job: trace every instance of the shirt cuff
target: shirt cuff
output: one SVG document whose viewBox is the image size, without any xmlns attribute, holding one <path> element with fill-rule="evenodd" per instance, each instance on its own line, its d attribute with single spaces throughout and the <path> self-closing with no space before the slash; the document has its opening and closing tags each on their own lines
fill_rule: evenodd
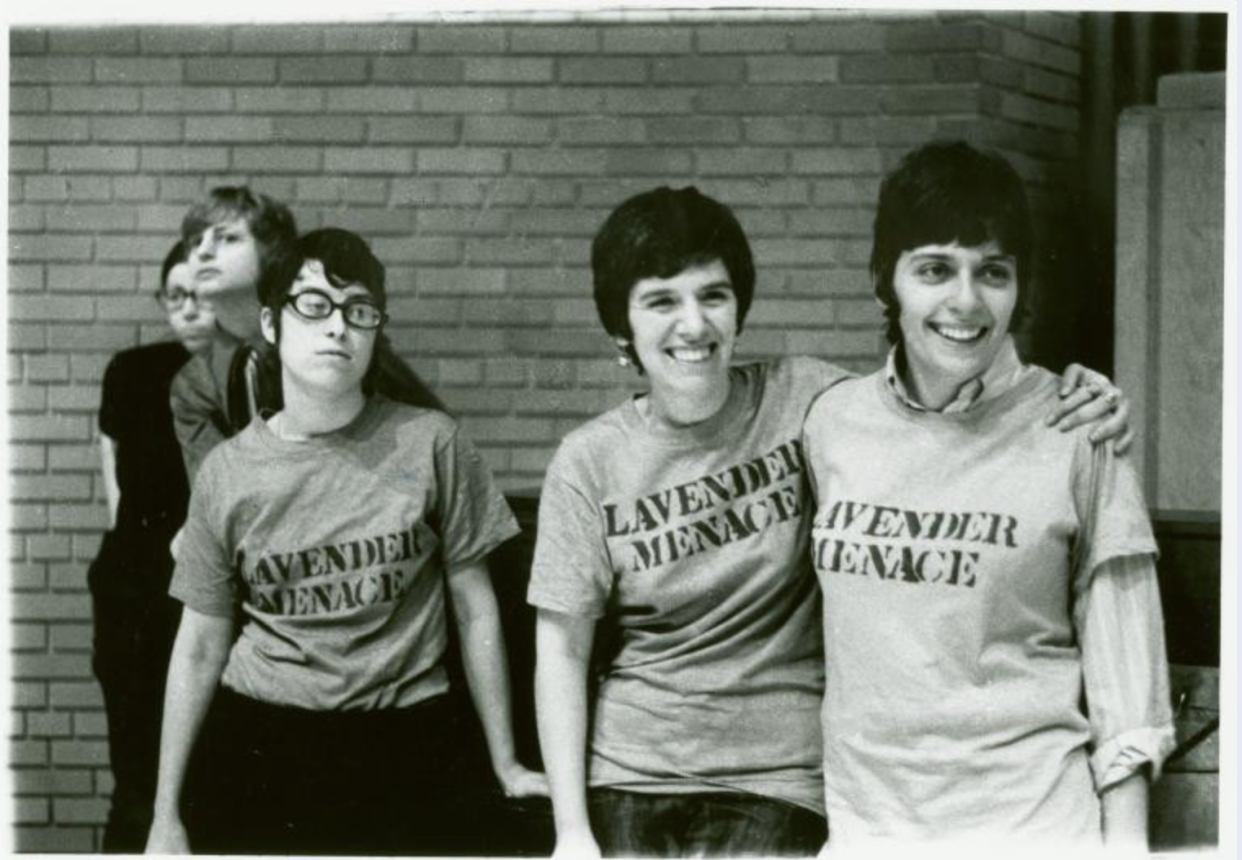
<svg viewBox="0 0 1242 860">
<path fill-rule="evenodd" d="M 1123 732 L 1098 747 L 1091 756 L 1091 768 L 1098 794 L 1129 777 L 1146 764 L 1151 766 L 1150 781 L 1154 781 L 1159 775 L 1165 760 L 1175 748 L 1175 730 L 1172 724 L 1159 727 L 1142 727 Z"/>
</svg>

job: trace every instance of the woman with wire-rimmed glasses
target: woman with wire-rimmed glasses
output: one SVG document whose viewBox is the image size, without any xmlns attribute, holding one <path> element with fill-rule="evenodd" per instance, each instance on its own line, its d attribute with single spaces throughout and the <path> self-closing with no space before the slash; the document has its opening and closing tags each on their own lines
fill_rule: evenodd
<svg viewBox="0 0 1242 860">
<path fill-rule="evenodd" d="M 157 295 L 175 338 L 120 351 L 111 359 L 105 372 L 99 418 L 102 471 L 110 525 L 87 576 L 93 602 L 93 667 L 102 689 L 108 724 L 109 753 L 114 783 L 102 846 L 107 853 L 140 851 L 150 822 L 155 782 L 164 675 L 178 623 L 179 607 L 166 595 L 173 564 L 168 549 L 171 537 L 184 519 L 189 492 L 169 408 L 170 381 L 191 357 L 210 348 L 216 331 L 213 308 L 192 290 L 184 243 L 178 242 L 164 258 Z"/>
<path fill-rule="evenodd" d="M 196 479 L 171 591 L 185 606 L 170 668 L 155 820 L 147 850 L 270 853 L 447 853 L 453 836 L 444 832 L 448 761 L 457 741 L 444 659 L 450 614 L 456 624 L 467 682 L 482 724 L 495 776 L 509 796 L 546 793 L 542 776 L 517 763 L 511 730 L 507 663 L 486 562 L 488 553 L 518 529 L 479 454 L 443 412 L 396 403 L 371 389 L 374 357 L 386 317 L 383 267 L 357 235 L 328 228 L 303 236 L 288 275 L 262 294 L 262 334 L 279 359 L 283 408 L 212 450 Z"/>
</svg>

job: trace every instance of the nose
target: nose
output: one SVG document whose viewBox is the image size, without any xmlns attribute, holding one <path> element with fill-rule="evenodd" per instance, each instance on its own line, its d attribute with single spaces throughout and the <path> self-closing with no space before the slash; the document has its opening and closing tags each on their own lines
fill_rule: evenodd
<svg viewBox="0 0 1242 860">
<path fill-rule="evenodd" d="M 681 335 L 690 339 L 695 339 L 702 335 L 708 325 L 701 306 L 697 300 L 689 299 L 682 306 L 678 319 L 678 330 Z"/>
<path fill-rule="evenodd" d="M 323 324 L 328 335 L 335 338 L 340 338 L 345 335 L 349 327 L 345 320 L 345 311 L 343 307 L 334 306 L 329 315 L 323 319 Z"/>
<path fill-rule="evenodd" d="M 970 272 L 963 272 L 958 278 L 955 284 L 954 289 L 950 297 L 950 307 L 962 314 L 971 312 L 981 304 L 980 286 Z"/>
<path fill-rule="evenodd" d="M 214 256 L 215 244 L 214 236 L 211 230 L 206 230 L 199 238 L 191 249 L 191 254 L 198 259 L 206 259 Z"/>
<path fill-rule="evenodd" d="M 188 320 L 195 320 L 201 311 L 197 294 L 192 292 L 188 292 L 185 297 L 182 305 L 181 312 L 182 316 Z"/>
</svg>

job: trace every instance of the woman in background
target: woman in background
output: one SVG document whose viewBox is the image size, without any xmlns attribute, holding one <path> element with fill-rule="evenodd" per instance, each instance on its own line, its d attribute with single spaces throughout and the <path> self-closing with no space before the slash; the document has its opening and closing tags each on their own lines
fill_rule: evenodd
<svg viewBox="0 0 1242 860">
<path fill-rule="evenodd" d="M 102 469 L 110 526 L 87 576 L 95 610 L 93 668 L 102 688 L 108 723 L 109 752 L 114 784 L 102 848 L 107 852 L 141 852 L 150 823 L 154 795 L 164 681 L 180 610 L 167 594 L 172 565 L 168 544 L 184 519 L 189 491 L 169 409 L 169 391 L 173 377 L 191 357 L 209 349 L 217 337 L 213 311 L 192 288 L 184 243 L 178 242 L 164 258 L 157 295 L 176 339 L 122 351 L 112 358 L 104 374 L 99 422 Z"/>
</svg>

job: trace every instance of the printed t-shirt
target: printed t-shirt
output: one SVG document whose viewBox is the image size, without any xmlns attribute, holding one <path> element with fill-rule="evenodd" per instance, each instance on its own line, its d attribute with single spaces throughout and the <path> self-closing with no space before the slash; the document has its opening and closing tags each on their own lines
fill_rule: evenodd
<svg viewBox="0 0 1242 860">
<path fill-rule="evenodd" d="M 676 793 L 736 790 L 781 799 L 822 813 L 818 711 L 822 688 L 822 651 L 815 583 L 808 560 L 810 501 L 798 431 L 812 397 L 846 376 L 845 371 L 809 358 L 733 367 L 728 402 L 715 417 L 681 429 L 650 423 L 629 401 L 566 436 L 548 471 L 541 499 L 538 540 L 527 599 L 538 608 L 599 620 L 594 649 L 600 667 L 589 746 L 589 784 L 643 792 Z"/>
<path fill-rule="evenodd" d="M 1156 551 L 1137 479 L 1127 460 L 1117 460 L 1107 445 L 1091 446 L 1086 427 L 1064 434 L 1043 422 L 1057 398 L 1058 379 L 1040 368 L 1024 367 L 1006 391 L 953 414 L 916 411 L 900 401 L 879 373 L 838 385 L 814 402 L 803 435 L 818 503 L 813 532 L 813 560 L 823 592 L 826 680 L 823 714 L 826 801 L 834 845 L 867 839 L 994 838 L 1006 833 L 1054 841 L 1099 841 L 1102 820 L 1089 766 L 1090 726 L 1081 706 L 1084 678 L 1072 611 L 1100 563 Z"/>
<path fill-rule="evenodd" d="M 240 634 L 229 655 L 221 682 L 239 693 L 266 702 L 320 710 L 404 707 L 445 691 L 448 684 L 441 660 L 446 644 L 444 572 L 480 559 L 519 529 L 480 456 L 448 416 L 372 396 L 356 420 L 340 430 L 303 441 L 283 440 L 257 419 L 240 435 L 220 444 L 208 456 L 195 483 L 171 592 L 195 611 L 215 616 L 244 612 Z"/>
</svg>

